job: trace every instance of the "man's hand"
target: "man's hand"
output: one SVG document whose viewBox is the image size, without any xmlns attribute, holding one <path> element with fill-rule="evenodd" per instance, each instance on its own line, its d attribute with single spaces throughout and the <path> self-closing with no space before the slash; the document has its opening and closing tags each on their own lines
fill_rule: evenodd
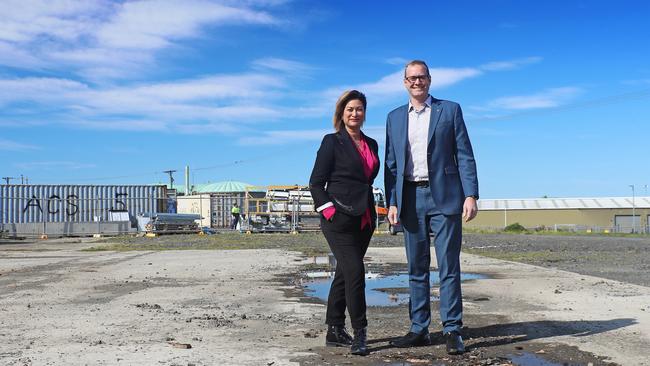
<svg viewBox="0 0 650 366">
<path fill-rule="evenodd" d="M 468 222 L 475 218 L 478 212 L 478 209 L 476 199 L 473 197 L 466 197 L 466 198 L 463 205 L 463 209 L 462 218 L 463 216 L 465 222 Z"/>
<path fill-rule="evenodd" d="M 391 225 L 396 225 L 399 221 L 397 215 L 397 206 L 390 206 L 389 208 L 387 217 Z"/>
</svg>

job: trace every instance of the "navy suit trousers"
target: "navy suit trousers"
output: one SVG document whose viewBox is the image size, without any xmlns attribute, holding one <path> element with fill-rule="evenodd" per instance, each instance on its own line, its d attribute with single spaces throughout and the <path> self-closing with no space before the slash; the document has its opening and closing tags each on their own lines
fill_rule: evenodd
<svg viewBox="0 0 650 366">
<path fill-rule="evenodd" d="M 420 334 L 428 332 L 428 327 L 431 321 L 430 298 L 430 246 L 431 242 L 429 230 L 435 235 L 434 242 L 440 281 L 440 317 L 443 327 L 443 332 L 459 331 L 462 327 L 462 305 L 460 255 L 462 230 L 461 215 L 444 215 L 437 209 L 431 193 L 430 187 L 419 187 L 406 183 L 404 187 L 403 207 L 401 215 L 401 220 L 404 230 L 409 273 L 410 295 L 409 315 L 412 323 L 410 331 Z"/>
</svg>

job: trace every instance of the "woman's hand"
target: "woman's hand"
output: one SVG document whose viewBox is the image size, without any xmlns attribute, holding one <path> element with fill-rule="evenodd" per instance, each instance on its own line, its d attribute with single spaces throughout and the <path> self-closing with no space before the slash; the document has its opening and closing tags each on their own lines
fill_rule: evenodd
<svg viewBox="0 0 650 366">
<path fill-rule="evenodd" d="M 323 216 L 329 221 L 333 221 L 331 219 L 334 215 L 336 211 L 336 210 L 335 206 L 331 206 L 326 208 L 322 211 Z"/>
</svg>

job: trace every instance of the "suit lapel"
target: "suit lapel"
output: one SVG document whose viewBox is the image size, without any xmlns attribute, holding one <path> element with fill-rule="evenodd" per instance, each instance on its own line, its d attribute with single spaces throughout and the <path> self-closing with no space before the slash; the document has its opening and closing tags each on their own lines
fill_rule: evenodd
<svg viewBox="0 0 650 366">
<path fill-rule="evenodd" d="M 356 165 L 357 164 L 359 169 L 357 169 L 362 177 L 364 176 L 363 169 L 362 160 L 361 162 L 361 157 L 351 138 L 345 129 L 345 127 L 342 127 L 339 132 L 339 140 L 343 146 L 343 148 L 347 155 L 349 155 Z"/>
<path fill-rule="evenodd" d="M 430 118 L 428 134 L 428 143 L 430 143 L 433 137 L 436 127 L 441 115 L 442 110 L 442 106 L 439 100 L 432 97 L 431 111 Z"/>
<path fill-rule="evenodd" d="M 405 162 L 407 154 L 408 128 L 408 104 L 404 105 L 401 111 L 402 115 L 401 119 L 403 122 L 397 128 L 400 133 L 397 134 L 398 138 L 396 140 L 396 147 L 395 152 L 402 155 L 396 160 L 399 162 Z"/>
</svg>

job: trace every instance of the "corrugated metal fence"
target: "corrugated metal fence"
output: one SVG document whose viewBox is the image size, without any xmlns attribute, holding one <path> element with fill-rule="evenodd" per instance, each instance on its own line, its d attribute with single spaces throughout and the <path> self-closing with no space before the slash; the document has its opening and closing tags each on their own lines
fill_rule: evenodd
<svg viewBox="0 0 650 366">
<path fill-rule="evenodd" d="M 89 223 L 119 221 L 130 221 L 134 223 L 136 215 L 145 212 L 153 213 L 167 212 L 168 203 L 167 190 L 165 186 L 141 185 L 0 185 L 0 222 L 3 226 L 8 224 L 13 225 L 15 232 L 15 225 L 43 223 Z"/>
</svg>

